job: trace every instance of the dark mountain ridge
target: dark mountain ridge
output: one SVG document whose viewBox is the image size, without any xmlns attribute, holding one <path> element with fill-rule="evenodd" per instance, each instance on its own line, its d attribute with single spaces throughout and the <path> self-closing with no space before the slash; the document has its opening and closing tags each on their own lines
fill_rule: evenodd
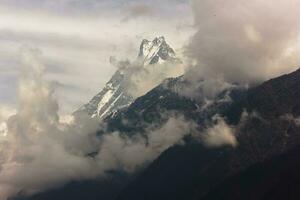
<svg viewBox="0 0 300 200">
<path fill-rule="evenodd" d="M 289 119 L 285 117 L 288 113 L 296 117 L 300 115 L 299 110 L 300 88 L 300 69 L 294 72 L 266 82 L 261 85 L 251 89 L 239 100 L 233 103 L 224 109 L 220 110 L 220 114 L 227 119 L 228 123 L 239 125 L 237 128 L 237 138 L 239 145 L 235 148 L 225 147 L 214 149 L 206 149 L 200 144 L 193 144 L 189 145 L 172 147 L 161 155 L 135 182 L 130 185 L 119 196 L 118 200 L 133 199 L 202 199 L 209 193 L 222 187 L 220 184 L 233 176 L 239 176 L 240 173 L 256 163 L 263 163 L 279 155 L 290 151 L 300 144 L 299 136 L 300 128 Z M 245 111 L 249 112 L 247 120 L 241 123 L 241 116 Z M 292 166 L 292 160 L 289 165 Z"/>
</svg>

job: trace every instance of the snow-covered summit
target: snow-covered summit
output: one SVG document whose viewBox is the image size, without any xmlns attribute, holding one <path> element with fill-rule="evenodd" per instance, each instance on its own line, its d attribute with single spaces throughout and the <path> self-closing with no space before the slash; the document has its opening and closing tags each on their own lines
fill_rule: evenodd
<svg viewBox="0 0 300 200">
<path fill-rule="evenodd" d="M 146 39 L 143 40 L 140 46 L 140 50 L 138 58 L 144 65 L 160 63 L 167 60 L 172 60 L 176 59 L 174 50 L 168 45 L 164 37 L 162 35 L 161 37 L 157 37 L 152 41 L 150 41 Z"/>
<path fill-rule="evenodd" d="M 75 114 L 82 111 L 87 113 L 93 117 L 97 117 L 101 119 L 121 109 L 130 105 L 135 99 L 132 95 L 130 95 L 126 89 L 126 86 L 129 80 L 127 80 L 132 72 L 129 65 L 129 68 L 124 68 L 117 70 L 109 81 L 101 91 L 91 99 L 88 103 L 84 105 L 75 112 Z M 175 52 L 166 42 L 164 37 L 157 37 L 152 41 L 144 39 L 140 46 L 140 50 L 136 63 L 140 63 L 141 67 L 146 67 L 151 65 L 168 61 L 172 61 L 177 60 L 175 56 Z"/>
</svg>

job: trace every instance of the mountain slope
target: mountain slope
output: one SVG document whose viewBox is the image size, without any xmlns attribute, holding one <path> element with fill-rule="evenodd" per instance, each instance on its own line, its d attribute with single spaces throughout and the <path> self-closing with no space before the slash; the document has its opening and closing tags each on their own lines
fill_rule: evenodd
<svg viewBox="0 0 300 200">
<path fill-rule="evenodd" d="M 156 37 L 153 41 L 143 40 L 140 46 L 140 51 L 137 58 L 136 62 L 128 65 L 136 65 L 134 66 L 125 66 L 117 70 L 110 80 L 105 86 L 101 92 L 100 92 L 90 100 L 90 102 L 84 105 L 77 111 L 74 113 L 83 112 L 87 112 L 90 116 L 95 117 L 104 118 L 110 114 L 115 112 L 131 104 L 135 98 L 127 90 L 128 81 L 131 81 L 130 77 L 134 70 L 131 70 L 131 67 L 140 68 L 146 68 L 150 65 L 160 64 L 164 62 L 172 62 L 176 60 L 175 53 L 173 49 L 166 42 L 164 37 Z"/>
<path fill-rule="evenodd" d="M 204 98 L 196 100 L 182 95 L 178 92 L 186 87 L 189 87 L 189 83 L 184 79 L 184 75 L 179 77 L 167 79 L 162 83 L 150 91 L 145 95 L 136 99 L 129 107 L 116 113 L 112 116 L 108 116 L 106 120 L 109 131 L 116 131 L 125 132 L 126 134 L 133 133 L 141 133 L 146 127 L 154 124 L 161 125 L 167 120 L 170 113 L 175 113 L 183 115 L 188 119 L 193 120 L 199 124 L 203 123 L 207 119 L 212 117 L 220 112 L 225 112 L 225 109 L 229 107 L 234 101 L 238 101 L 245 94 L 245 89 L 237 87 L 228 88 L 218 94 L 210 105 L 205 106 L 206 104 L 206 99 Z M 225 99 L 231 99 L 228 101 Z"/>
<path fill-rule="evenodd" d="M 104 177 L 98 178 L 94 180 L 89 180 L 76 182 L 76 181 L 67 184 L 59 188 L 51 189 L 52 190 L 42 192 L 29 197 L 20 195 L 19 197 L 12 198 L 12 200 L 80 200 L 84 199 L 91 200 L 97 200 L 101 199 L 110 200 L 114 200 L 119 192 L 131 181 L 132 177 L 127 174 L 121 173 L 116 174 L 111 174 Z"/>
<path fill-rule="evenodd" d="M 233 199 L 254 200 L 279 200 L 283 199 L 292 200 L 298 200 L 300 196 L 299 188 L 300 190 L 300 170 L 299 172 L 300 162 L 299 158 L 300 152 L 300 147 L 298 146 L 293 149 L 278 156 L 273 157 L 263 162 L 260 162 L 252 166 L 238 174 L 224 181 L 216 188 L 211 191 L 203 198 L 200 200 L 229 200 Z"/>
<path fill-rule="evenodd" d="M 189 143 L 184 146 L 178 146 L 172 147 L 164 153 L 148 167 L 148 169 L 143 173 L 119 195 L 118 200 L 141 199 L 154 199 L 158 200 L 162 199 L 205 199 L 204 197 L 209 194 L 214 194 L 214 191 L 222 191 L 222 183 L 235 175 L 239 176 L 241 172 L 258 163 L 264 163 L 285 152 L 289 153 L 292 149 L 297 147 L 300 143 L 300 128 L 295 122 L 291 116 L 297 119 L 300 115 L 299 109 L 300 89 L 300 70 L 295 72 L 269 81 L 255 88 L 251 89 L 237 101 L 230 105 L 218 111 L 223 117 L 227 118 L 228 123 L 239 125 L 236 130 L 237 138 L 239 144 L 236 148 L 224 147 L 214 149 L 206 148 L 201 144 Z M 240 121 L 241 116 L 245 109 L 248 113 L 248 118 L 244 121 Z M 298 164 L 291 159 L 288 165 L 291 169 Z M 279 162 L 274 162 L 273 167 L 286 165 Z M 268 177 L 260 177 L 265 179 L 266 187 L 269 187 Z M 254 192 L 256 188 L 250 189 L 247 192 Z M 267 195 L 264 199 L 269 199 L 270 194 L 264 194 Z M 300 193 L 297 193 L 297 197 L 300 198 Z M 223 199 L 219 195 L 217 199 Z M 238 186 L 233 189 L 239 190 Z M 256 178 L 259 180 L 259 173 Z M 244 199 L 242 198 L 232 198 L 235 199 Z"/>
<path fill-rule="evenodd" d="M 118 70 L 112 77 L 110 81 L 106 84 L 102 91 L 92 98 L 90 102 L 81 107 L 78 111 L 74 112 L 87 112 L 90 116 L 102 118 L 115 111 L 130 104 L 134 99 L 133 97 L 125 92 L 125 89 L 122 83 L 124 79 L 124 73 L 120 70 Z"/>
</svg>

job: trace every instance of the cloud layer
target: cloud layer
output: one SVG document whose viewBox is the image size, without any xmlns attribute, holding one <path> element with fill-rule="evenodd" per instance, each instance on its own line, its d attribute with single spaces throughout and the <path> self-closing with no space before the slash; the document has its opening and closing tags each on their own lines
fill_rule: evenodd
<svg viewBox="0 0 300 200">
<path fill-rule="evenodd" d="M 43 80 L 43 65 L 35 58 L 40 51 L 34 50 L 24 50 L 23 55 L 23 62 L 19 88 L 19 100 L 20 104 L 17 114 L 9 118 L 7 122 L 7 134 L 0 137 L 0 196 L 2 200 L 11 195 L 24 190 L 24 192 L 34 192 L 64 181 L 65 179 L 74 180 L 79 177 L 87 177 L 90 175 L 86 169 L 91 167 L 89 159 L 83 156 L 84 152 L 93 147 L 92 141 L 85 139 L 90 133 L 94 133 L 97 127 L 97 122 L 91 127 L 91 122 L 83 123 L 80 127 L 72 128 L 62 124 L 59 124 L 58 105 L 53 95 L 53 91 L 50 84 Z M 86 141 L 82 144 L 81 140 Z"/>
<path fill-rule="evenodd" d="M 163 126 L 158 128 L 149 127 L 147 131 L 147 137 L 137 136 L 131 138 L 117 132 L 104 134 L 101 138 L 95 133 L 100 129 L 101 125 L 97 120 L 93 120 L 89 116 L 81 115 L 69 120 L 61 120 L 58 113 L 59 109 L 54 94 L 54 89 L 51 82 L 45 81 L 44 76 L 45 66 L 41 63 L 39 58 L 41 54 L 40 50 L 24 48 L 22 51 L 22 65 L 19 84 L 19 107 L 17 113 L 9 118 L 6 123 L 7 129 L 6 134 L 0 134 L 0 200 L 20 193 L 25 194 L 30 194 L 54 187 L 60 186 L 70 181 L 89 179 L 105 175 L 107 170 L 116 170 L 120 169 L 131 172 L 156 158 L 160 153 L 176 143 L 180 143 L 185 136 L 195 130 L 195 125 L 179 116 L 169 114 L 167 123 Z M 99 152 L 95 157 L 88 156 L 89 154 Z"/>
</svg>

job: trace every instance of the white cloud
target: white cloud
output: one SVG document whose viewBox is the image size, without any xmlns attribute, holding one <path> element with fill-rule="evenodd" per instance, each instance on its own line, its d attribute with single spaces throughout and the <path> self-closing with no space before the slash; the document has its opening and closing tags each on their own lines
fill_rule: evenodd
<svg viewBox="0 0 300 200">
<path fill-rule="evenodd" d="M 7 129 L 6 134 L 0 136 L 0 199 L 5 199 L 9 196 L 23 190 L 28 193 L 35 192 L 54 185 L 63 183 L 67 180 L 74 180 L 94 176 L 91 169 L 93 165 L 88 157 L 82 156 L 87 152 L 95 147 L 93 139 L 86 139 L 89 135 L 97 130 L 98 124 L 90 119 L 82 122 L 81 126 L 73 127 L 59 123 L 58 106 L 56 101 L 53 96 L 53 91 L 50 83 L 43 80 L 43 72 L 44 68 L 37 58 L 39 50 L 23 50 L 23 61 L 22 70 L 19 88 L 19 108 L 16 114 L 7 120 Z"/>
<path fill-rule="evenodd" d="M 229 0 L 225 1 L 221 0 L 193 0 L 193 9 L 195 24 L 197 31 L 195 35 L 191 38 L 190 44 L 187 48 L 187 54 L 193 61 L 189 70 L 186 75 L 187 79 L 191 81 L 192 85 L 196 85 L 201 80 L 222 80 L 226 84 L 238 83 L 245 84 L 257 83 L 282 74 L 290 72 L 298 67 L 300 62 L 299 52 L 300 54 L 300 23 L 298 19 L 300 14 L 300 2 L 296 0 L 276 0 L 272 1 L 250 0 Z"/>
<path fill-rule="evenodd" d="M 217 122 L 211 127 L 210 127 L 204 131 L 201 136 L 200 136 L 202 140 L 204 145 L 208 147 L 219 147 L 228 145 L 234 147 L 236 147 L 238 143 L 236 137 L 235 138 L 234 128 L 229 126 L 223 119 L 217 116 L 215 116 L 214 119 Z"/>
<path fill-rule="evenodd" d="M 139 136 L 131 137 L 124 136 L 120 133 L 106 134 L 99 138 L 96 133 L 100 126 L 99 122 L 83 114 L 74 118 L 69 116 L 65 117 L 59 117 L 58 110 L 59 112 L 58 104 L 55 98 L 52 83 L 44 80 L 44 72 L 45 68 L 39 58 L 41 54 L 40 50 L 26 47 L 22 49 L 22 64 L 19 85 L 19 107 L 15 115 L 11 116 L 6 122 L 7 125 L 5 134 L 0 134 L 0 199 L 6 199 L 17 194 L 22 190 L 22 194 L 30 194 L 51 188 L 60 186 L 70 181 L 73 181 L 94 178 L 105 174 L 106 170 L 121 169 L 131 172 L 146 163 L 151 161 L 157 157 L 160 153 L 176 143 L 180 143 L 185 136 L 195 130 L 195 123 L 187 122 L 182 116 L 169 115 L 166 124 L 159 128 L 148 127 L 146 137 Z M 94 159 L 86 155 L 96 152 L 100 152 Z"/>
<path fill-rule="evenodd" d="M 122 84 L 129 94 L 136 98 L 144 95 L 152 89 L 162 83 L 166 78 L 177 77 L 183 75 L 185 70 L 185 66 L 182 62 L 178 61 L 168 61 L 151 65 L 144 67 L 138 62 L 140 61 L 131 62 L 128 60 L 122 61 L 118 61 L 114 58 L 112 58 L 112 64 L 124 72 L 125 76 L 124 80 Z"/>
<path fill-rule="evenodd" d="M 16 113 L 16 110 L 8 106 L 1 105 L 0 108 L 0 122 L 3 122 L 7 120 L 8 118 Z"/>
<path fill-rule="evenodd" d="M 168 121 L 162 127 L 153 129 L 151 127 L 147 132 L 147 136 L 145 137 L 139 134 L 132 138 L 130 138 L 117 132 L 112 134 L 105 135 L 102 139 L 102 144 L 100 149 L 100 153 L 96 156 L 102 169 L 119 169 L 121 168 L 129 172 L 131 172 L 137 169 L 145 164 L 150 162 L 157 158 L 160 154 L 168 148 L 176 144 L 180 144 L 185 136 L 191 134 L 196 131 L 196 127 L 195 123 L 187 121 L 181 116 L 176 116 L 168 115 Z"/>
</svg>

